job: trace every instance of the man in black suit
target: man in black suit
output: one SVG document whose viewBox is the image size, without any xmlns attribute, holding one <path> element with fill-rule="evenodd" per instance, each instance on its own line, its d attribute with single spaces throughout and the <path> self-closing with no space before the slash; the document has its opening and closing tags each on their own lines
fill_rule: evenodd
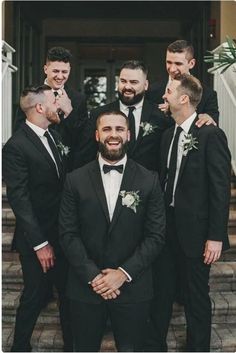
<svg viewBox="0 0 236 353">
<path fill-rule="evenodd" d="M 173 118 L 165 116 L 156 105 L 145 98 L 145 94 L 148 87 L 148 82 L 147 77 L 148 71 L 143 62 L 137 61 L 127 61 L 121 66 L 118 85 L 118 91 L 119 99 L 106 105 L 96 108 L 90 112 L 90 118 L 87 127 L 87 143 L 83 145 L 86 147 L 81 149 L 81 158 L 78 158 L 78 162 L 75 160 L 74 168 L 80 166 L 81 161 L 85 163 L 92 160 L 96 157 L 98 146 L 94 138 L 96 127 L 96 120 L 100 113 L 112 110 L 119 110 L 128 116 L 130 124 L 131 138 L 130 144 L 127 152 L 128 156 L 145 167 L 150 170 L 158 171 L 159 167 L 161 137 L 164 130 L 174 124 Z M 199 127 L 208 121 L 212 122 L 212 118 L 203 118 L 198 121 Z"/>
<path fill-rule="evenodd" d="M 68 306 L 65 294 L 65 287 L 68 265 L 58 242 L 58 217 L 59 207 L 65 174 L 66 162 L 66 150 L 60 141 L 57 133 L 53 130 L 49 132 L 48 128 L 51 122 L 56 123 L 60 122 L 57 112 L 58 108 L 57 101 L 50 87 L 45 85 L 37 87 L 30 87 L 24 90 L 20 99 L 21 108 L 27 116 L 26 120 L 4 146 L 2 155 L 3 161 L 3 177 L 6 183 L 8 199 L 16 218 L 16 226 L 13 241 L 13 248 L 19 252 L 23 275 L 24 286 L 16 316 L 15 331 L 12 351 L 23 352 L 31 351 L 30 341 L 35 324 L 41 310 L 47 288 L 47 281 L 49 280 L 54 283 L 58 291 L 59 301 L 59 310 L 64 342 L 64 351 L 72 351 L 72 341 L 69 323 Z"/>
<path fill-rule="evenodd" d="M 85 97 L 80 93 L 71 89 L 66 83 L 69 77 L 71 69 L 71 62 L 72 56 L 69 50 L 62 47 L 54 47 L 48 50 L 44 67 L 44 72 L 46 76 L 44 83 L 51 87 L 57 99 L 57 103 L 59 108 L 59 115 L 61 123 L 53 126 L 60 133 L 63 144 L 70 147 L 70 152 L 68 156 L 68 168 L 72 169 L 74 158 L 78 159 L 77 154 L 80 150 L 83 139 L 83 130 L 87 120 L 87 106 Z M 19 127 L 21 123 L 25 121 L 26 117 L 24 113 L 21 109 L 18 109 L 16 114 L 14 130 L 16 131 Z"/>
<path fill-rule="evenodd" d="M 126 151 L 129 138 L 128 121 L 126 115 L 121 112 L 113 111 L 100 114 L 97 121 L 96 139 L 99 144 L 99 152 L 98 160 L 93 161 L 69 174 L 66 181 L 60 211 L 60 238 L 62 246 L 70 265 L 67 292 L 71 302 L 71 317 L 74 340 L 74 351 L 99 351 L 106 321 L 108 315 L 110 318 L 116 344 L 118 351 L 140 351 L 143 343 L 149 311 L 149 304 L 153 294 L 151 264 L 162 248 L 164 241 L 164 227 L 165 223 L 164 206 L 157 174 L 149 171 L 140 165 L 127 158 Z"/>
<path fill-rule="evenodd" d="M 156 82 L 150 85 L 150 88 L 147 92 L 146 97 L 153 103 L 158 105 L 160 109 L 164 112 L 168 111 L 168 105 L 165 101 L 163 104 L 163 96 L 166 90 L 168 83 L 175 78 L 178 74 L 189 74 L 191 69 L 195 66 L 196 60 L 194 57 L 194 49 L 191 43 L 185 40 L 177 40 L 169 45 L 167 48 L 166 57 L 166 68 L 169 78 L 166 79 L 160 82 Z M 218 125 L 219 117 L 217 95 L 215 91 L 208 87 L 202 84 L 203 90 L 202 97 L 197 107 L 197 112 L 200 116 L 204 115 L 212 118 Z"/>
<path fill-rule="evenodd" d="M 191 75 L 182 75 L 170 83 L 163 98 L 167 101 L 176 124 L 164 133 L 161 148 L 161 183 L 163 187 L 166 207 L 166 244 L 156 263 L 155 280 L 155 297 L 152 303 L 151 313 L 154 330 L 152 346 L 147 350 L 154 351 L 167 351 L 167 345 L 166 340 L 178 278 L 183 289 L 185 314 L 187 325 L 187 352 L 200 352 L 209 351 L 210 347 L 211 317 L 211 302 L 209 296 L 209 277 L 210 265 L 219 259 L 221 251 L 229 247 L 227 229 L 229 210 L 230 190 L 231 158 L 224 132 L 216 126 L 204 126 L 199 130 L 195 124 L 197 117 L 195 110 L 201 98 L 202 90 L 200 82 Z"/>
</svg>

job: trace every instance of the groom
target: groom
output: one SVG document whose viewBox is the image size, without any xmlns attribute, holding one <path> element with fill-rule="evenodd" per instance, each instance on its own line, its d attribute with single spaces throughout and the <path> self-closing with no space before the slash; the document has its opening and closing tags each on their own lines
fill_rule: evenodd
<svg viewBox="0 0 236 353">
<path fill-rule="evenodd" d="M 67 293 L 71 303 L 71 311 L 72 327 L 74 334 L 74 351 L 99 351 L 107 319 L 109 315 L 118 351 L 141 351 L 149 312 L 149 303 L 153 293 L 151 264 L 161 250 L 164 242 L 164 230 L 165 224 L 164 207 L 157 174 L 148 170 L 131 160 L 127 159 L 126 151 L 130 135 L 128 128 L 128 118 L 120 111 L 102 112 L 97 121 L 96 139 L 99 144 L 99 155 L 98 159 L 75 171 L 68 175 L 62 200 L 60 215 L 60 241 L 70 265 Z"/>
</svg>

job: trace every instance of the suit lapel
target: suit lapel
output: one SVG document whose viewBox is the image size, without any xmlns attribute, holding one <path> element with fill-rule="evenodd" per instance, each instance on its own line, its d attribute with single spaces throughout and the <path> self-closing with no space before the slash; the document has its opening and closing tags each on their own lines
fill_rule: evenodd
<svg viewBox="0 0 236 353">
<path fill-rule="evenodd" d="M 162 186 L 164 187 L 166 181 L 167 173 L 167 167 L 168 157 L 170 146 L 173 136 L 175 128 L 175 125 L 173 125 L 167 132 L 164 137 L 165 140 L 163 141 L 164 143 L 161 147 L 161 155 L 162 165 L 160 178 Z"/>
<path fill-rule="evenodd" d="M 121 185 L 120 190 L 131 191 L 136 191 L 134 190 L 133 189 L 133 183 L 136 171 L 136 169 L 135 165 L 133 161 L 128 159 L 126 165 Z M 122 209 L 125 206 L 122 206 L 122 201 L 121 196 L 118 195 L 118 196 L 112 219 L 108 232 L 111 232 L 119 217 Z"/>
<path fill-rule="evenodd" d="M 57 172 L 57 170 L 55 164 L 47 150 L 43 144 L 40 139 L 34 131 L 24 123 L 23 125 L 22 123 L 22 129 L 25 131 L 26 135 L 36 147 L 41 153 L 42 154 L 58 177 Z"/>
<path fill-rule="evenodd" d="M 152 107 L 148 102 L 148 101 L 144 99 L 143 104 L 142 110 L 140 123 L 145 122 L 149 122 L 152 112 Z M 133 152 L 141 141 L 143 137 L 143 130 L 139 125 L 139 132 L 132 152 Z"/>
<path fill-rule="evenodd" d="M 101 175 L 99 163 L 96 159 L 92 165 L 90 169 L 90 175 L 94 189 L 98 198 L 100 202 L 107 221 L 109 224 L 110 222 L 109 213 L 107 203 L 104 189 Z"/>
<path fill-rule="evenodd" d="M 179 172 L 178 177 L 177 183 L 176 186 L 177 186 L 180 180 L 184 169 L 187 161 L 191 152 L 192 151 L 188 151 L 188 152 L 185 157 L 183 154 L 182 158 Z M 190 128 L 189 133 L 190 135 L 191 133 L 193 137 L 197 137 L 199 129 L 195 124 L 198 119 L 198 115 L 193 122 Z"/>
</svg>

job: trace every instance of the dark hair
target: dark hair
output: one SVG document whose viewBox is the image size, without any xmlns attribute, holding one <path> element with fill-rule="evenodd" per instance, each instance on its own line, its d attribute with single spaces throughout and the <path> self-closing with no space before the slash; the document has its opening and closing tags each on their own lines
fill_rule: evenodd
<svg viewBox="0 0 236 353">
<path fill-rule="evenodd" d="M 51 91 L 51 87 L 48 87 L 50 86 L 43 84 L 45 85 L 38 86 L 34 86 L 32 85 L 25 88 L 22 92 L 20 98 L 20 105 L 21 109 L 26 113 L 27 116 L 27 112 L 34 107 L 37 103 L 41 103 L 45 101 L 44 91 Z"/>
<path fill-rule="evenodd" d="M 118 110 L 108 110 L 106 111 L 105 111 L 99 114 L 96 121 L 96 129 L 97 129 L 101 118 L 106 115 L 113 115 L 120 116 L 124 117 L 124 118 L 126 121 L 127 126 L 129 129 L 129 120 L 127 116 L 122 112 Z"/>
<path fill-rule="evenodd" d="M 143 72 L 147 77 L 148 73 L 148 70 L 145 64 L 141 61 L 133 60 L 129 60 L 131 61 L 127 61 L 123 63 L 120 69 L 120 73 L 123 69 L 128 69 L 135 70 L 139 69 L 143 71 Z"/>
<path fill-rule="evenodd" d="M 194 58 L 194 50 L 193 46 L 189 41 L 185 40 L 177 40 L 173 42 L 167 47 L 167 51 L 174 53 L 179 53 L 186 52 L 189 60 L 192 60 L 190 59 Z"/>
<path fill-rule="evenodd" d="M 69 50 L 62 47 L 54 47 L 50 49 L 49 49 L 47 53 L 46 60 L 46 62 L 51 61 L 53 62 L 56 61 L 67 63 L 71 63 L 72 55 Z"/>
<path fill-rule="evenodd" d="M 180 86 L 177 87 L 177 90 L 184 94 L 188 95 L 191 105 L 195 107 L 196 108 L 200 101 L 202 96 L 202 86 L 199 80 L 195 77 L 191 75 L 187 74 L 181 74 L 183 75 L 178 75 L 175 79 L 179 81 L 180 81 Z"/>
</svg>

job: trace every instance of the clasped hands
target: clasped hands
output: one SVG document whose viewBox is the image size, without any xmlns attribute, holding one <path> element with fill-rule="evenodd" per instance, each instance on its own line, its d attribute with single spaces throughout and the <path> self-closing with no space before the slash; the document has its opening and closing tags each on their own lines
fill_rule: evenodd
<svg viewBox="0 0 236 353">
<path fill-rule="evenodd" d="M 109 268 L 102 270 L 100 274 L 99 274 L 92 280 L 91 284 L 92 288 L 97 294 L 102 296 L 102 298 L 106 300 L 110 299 L 114 299 L 118 297 L 120 295 L 120 291 L 119 289 L 127 279 L 127 277 L 123 271 L 119 269 L 112 269 Z"/>
</svg>

